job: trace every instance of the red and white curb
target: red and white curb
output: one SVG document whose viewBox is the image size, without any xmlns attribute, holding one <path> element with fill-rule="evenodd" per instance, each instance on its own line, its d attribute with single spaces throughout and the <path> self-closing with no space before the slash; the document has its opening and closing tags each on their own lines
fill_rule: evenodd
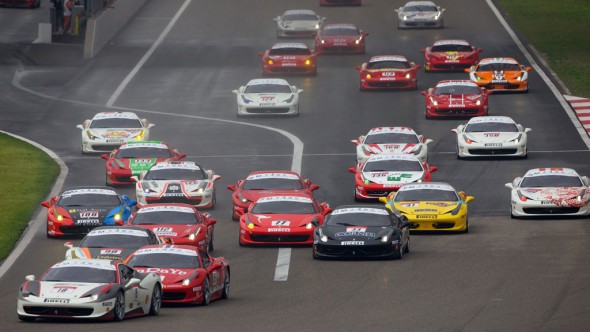
<svg viewBox="0 0 590 332">
<path fill-rule="evenodd" d="M 567 95 L 563 96 L 570 105 L 576 114 L 580 122 L 586 131 L 590 134 L 590 98 L 579 97 Z"/>
</svg>

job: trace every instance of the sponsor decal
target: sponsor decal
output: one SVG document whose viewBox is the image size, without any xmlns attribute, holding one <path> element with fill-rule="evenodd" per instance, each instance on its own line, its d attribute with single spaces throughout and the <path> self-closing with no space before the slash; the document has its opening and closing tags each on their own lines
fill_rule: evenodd
<svg viewBox="0 0 590 332">
<path fill-rule="evenodd" d="M 260 100 L 264 102 L 269 101 L 271 101 L 275 99 L 275 97 L 273 96 L 260 96 Z"/>
<path fill-rule="evenodd" d="M 484 137 L 499 137 L 500 135 L 500 133 L 484 133 Z"/>
<path fill-rule="evenodd" d="M 77 288 L 78 287 L 72 286 L 64 286 L 60 285 L 58 286 L 54 286 L 51 291 L 51 293 L 64 294 L 70 294 L 74 292 Z"/>
<path fill-rule="evenodd" d="M 78 226 L 94 226 L 102 224 L 100 223 L 102 222 L 98 219 L 86 219 L 84 220 L 76 220 L 75 224 Z"/>
<path fill-rule="evenodd" d="M 65 304 L 70 302 L 70 300 L 68 299 L 44 299 L 44 302 L 47 303 L 60 303 Z"/>
<path fill-rule="evenodd" d="M 404 203 L 400 205 L 402 206 L 400 207 L 405 208 L 409 208 L 419 206 L 419 203 Z M 418 211 L 417 209 L 416 211 Z"/>
<path fill-rule="evenodd" d="M 487 147 L 501 147 L 503 146 L 502 143 L 485 143 L 484 146 Z"/>
<path fill-rule="evenodd" d="M 271 222 L 272 226 L 290 226 L 290 221 L 286 220 L 275 220 Z"/>
<path fill-rule="evenodd" d="M 102 305 L 104 307 L 108 307 L 113 306 L 113 302 L 111 301 L 107 301 L 109 302 L 103 302 Z"/>
<path fill-rule="evenodd" d="M 172 268 L 162 268 L 150 267 L 145 269 L 141 268 L 136 268 L 136 270 L 140 271 L 143 273 L 151 273 L 151 272 L 155 273 L 159 273 L 175 275 L 186 275 L 189 273 L 188 272 Z"/>
<path fill-rule="evenodd" d="M 97 211 L 81 211 L 79 214 L 80 218 L 88 219 L 93 218 L 98 218 L 99 216 L 99 212 Z"/>
<path fill-rule="evenodd" d="M 365 213 L 383 215 L 387 215 L 389 214 L 387 210 L 383 209 L 374 208 L 356 207 L 352 207 L 350 208 L 341 208 L 337 209 L 332 212 L 332 215 L 350 214 L 361 213 Z"/>
<path fill-rule="evenodd" d="M 171 185 L 167 187 L 169 188 L 167 189 L 173 190 L 171 191 L 176 191 L 180 190 L 180 186 L 176 185 Z"/>
<path fill-rule="evenodd" d="M 375 237 L 376 234 L 372 232 L 362 232 L 352 231 L 348 231 L 346 232 L 339 232 L 335 233 L 335 236 L 340 237 L 353 237 L 357 236 L 368 237 Z"/>
<path fill-rule="evenodd" d="M 364 241 L 343 241 L 342 240 L 341 245 L 364 245 Z"/>
<path fill-rule="evenodd" d="M 416 218 L 419 219 L 436 219 L 437 217 L 437 215 L 417 215 Z"/>
<path fill-rule="evenodd" d="M 455 205 L 457 203 L 453 203 L 437 202 L 426 202 L 427 205 L 433 205 L 439 207 L 446 207 Z"/>
<path fill-rule="evenodd" d="M 367 228 L 368 227 L 346 227 L 346 232 L 365 232 Z"/>
<path fill-rule="evenodd" d="M 412 174 L 403 173 L 398 176 L 389 176 L 387 177 L 387 181 L 393 181 L 398 182 L 403 180 L 401 179 L 408 179 L 412 178 Z"/>
<path fill-rule="evenodd" d="M 100 255 L 120 255 L 122 253 L 122 249 L 101 249 L 100 251 Z"/>
<path fill-rule="evenodd" d="M 268 228 L 268 232 L 291 232 L 291 229 L 289 228 Z"/>
</svg>

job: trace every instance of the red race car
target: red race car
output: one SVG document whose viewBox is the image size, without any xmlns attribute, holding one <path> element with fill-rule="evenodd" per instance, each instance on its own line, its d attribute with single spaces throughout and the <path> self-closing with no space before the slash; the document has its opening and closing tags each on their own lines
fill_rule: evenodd
<svg viewBox="0 0 590 332">
<path fill-rule="evenodd" d="M 126 225 L 140 227 L 148 229 L 155 233 L 159 237 L 169 238 L 173 244 L 195 246 L 204 251 L 213 251 L 214 247 L 213 245 L 214 225 L 217 221 L 208 213 L 203 213 L 199 211 L 192 205 L 177 203 L 178 204 L 170 203 L 166 204 L 152 204 L 143 206 L 133 214 L 132 214 Z"/>
<path fill-rule="evenodd" d="M 262 57 L 263 66 L 262 75 L 281 74 L 299 74 L 316 75 L 317 73 L 316 62 L 317 54 L 311 51 L 305 43 L 275 43 L 272 48 L 258 54 Z"/>
<path fill-rule="evenodd" d="M 41 4 L 41 0 L 0 0 L 0 6 L 13 7 L 24 7 L 35 8 L 39 8 Z"/>
<path fill-rule="evenodd" d="M 142 273 L 158 273 L 161 277 L 163 288 L 162 301 L 169 303 L 186 303 L 208 305 L 212 300 L 228 298 L 230 282 L 230 267 L 228 261 L 223 257 L 212 257 L 206 252 L 192 246 L 178 245 L 153 245 L 142 247 L 129 256 L 124 263 Z"/>
<path fill-rule="evenodd" d="M 422 93 L 426 98 L 426 110 L 425 117 L 428 119 L 436 117 L 468 117 L 488 115 L 488 96 L 491 92 L 468 80 L 445 80 L 439 82 L 434 88 L 430 88 Z"/>
<path fill-rule="evenodd" d="M 317 190 L 320 186 L 307 179 L 302 179 L 299 174 L 289 171 L 281 171 L 270 170 L 266 171 L 256 171 L 251 173 L 244 179 L 239 180 L 235 185 L 229 185 L 227 188 L 233 192 L 232 197 L 232 220 L 239 220 L 238 210 L 246 211 L 252 202 L 257 201 L 260 197 L 275 193 L 278 194 L 293 194 L 304 193 L 311 196 L 313 191 Z"/>
<path fill-rule="evenodd" d="M 320 0 L 320 6 L 361 6 L 362 2 L 362 0 Z"/>
<path fill-rule="evenodd" d="M 407 60 L 405 56 L 392 55 L 388 56 L 373 56 L 368 62 L 354 68 L 360 71 L 360 90 L 385 89 L 417 89 L 417 71 L 421 66 Z"/>
<path fill-rule="evenodd" d="M 104 154 L 100 157 L 106 160 L 106 185 L 115 185 L 130 184 L 134 183 L 131 179 L 132 176 L 137 176 L 142 172 L 148 171 L 151 166 L 158 162 L 171 161 L 178 161 L 186 157 L 186 154 L 181 153 L 175 149 L 171 149 L 166 143 L 159 141 L 147 141 L 143 142 L 129 142 L 124 144 L 109 154 Z"/>
<path fill-rule="evenodd" d="M 365 41 L 368 34 L 359 29 L 353 24 L 326 24 L 315 37 L 315 51 L 319 54 L 339 54 L 344 53 L 365 54 Z"/>
<path fill-rule="evenodd" d="M 426 72 L 433 71 L 452 71 L 459 70 L 461 71 L 474 65 L 479 61 L 479 53 L 484 50 L 471 45 L 466 40 L 438 40 L 431 46 L 421 50 L 425 57 L 425 63 L 424 68 Z"/>
<path fill-rule="evenodd" d="M 251 204 L 247 211 L 239 211 L 240 216 L 240 224 L 239 245 L 245 245 L 264 244 L 311 245 L 313 241 L 313 234 L 316 226 L 323 224 L 325 216 L 330 213 L 331 209 L 327 203 L 319 203 L 309 195 L 303 194 L 279 195 L 264 196 Z"/>
</svg>

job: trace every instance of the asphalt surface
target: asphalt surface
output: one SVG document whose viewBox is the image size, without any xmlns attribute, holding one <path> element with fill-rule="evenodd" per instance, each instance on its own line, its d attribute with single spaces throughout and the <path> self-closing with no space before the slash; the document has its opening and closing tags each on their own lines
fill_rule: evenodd
<svg viewBox="0 0 590 332">
<path fill-rule="evenodd" d="M 4 331 L 58 330 L 63 331 L 118 329 L 134 330 L 197 329 L 213 331 L 358 331 L 362 330 L 449 331 L 580 331 L 590 327 L 590 248 L 588 219 L 509 219 L 509 190 L 503 185 L 533 167 L 570 167 L 590 176 L 589 151 L 561 105 L 536 72 L 530 72 L 530 93 L 491 95 L 490 114 L 510 116 L 530 129 L 528 159 L 496 160 L 457 160 L 454 153 L 455 136 L 449 131 L 467 120 L 424 120 L 424 97 L 419 93 L 443 79 L 464 79 L 466 73 L 419 73 L 419 91 L 359 92 L 356 67 L 373 55 L 400 54 L 421 64 L 423 59 L 419 50 L 442 38 L 463 38 L 484 49 L 481 57 L 510 56 L 528 64 L 518 47 L 499 23 L 485 1 L 439 1 L 447 9 L 444 30 L 397 30 L 394 11 L 403 1 L 365 0 L 362 7 L 342 8 L 319 7 L 318 0 L 299 0 L 295 6 L 288 0 L 192 1 L 162 42 L 115 99 L 112 94 L 150 48 L 185 1 L 150 1 L 94 60 L 82 60 L 82 45 L 42 45 L 29 43 L 36 38 L 36 22 L 47 22 L 47 4 L 36 10 L 0 8 L 0 129 L 34 140 L 54 151 L 67 163 L 70 171 L 64 186 L 104 184 L 104 160 L 80 153 L 80 131 L 74 127 L 101 110 L 132 110 L 156 124 L 151 138 L 163 139 L 195 161 L 223 176 L 217 184 L 217 207 L 210 213 L 219 220 L 215 228 L 215 255 L 227 257 L 232 269 L 230 300 L 212 302 L 208 307 L 165 306 L 158 317 L 131 318 L 116 325 L 69 321 L 22 323 L 16 317 L 16 293 L 26 274 L 40 275 L 45 268 L 64 257 L 63 240 L 46 239 L 44 225 L 10 271 L 0 279 L 0 319 Z M 346 169 L 354 164 L 354 146 L 349 142 L 375 126 L 407 125 L 431 139 L 429 162 L 439 168 L 432 176 L 434 181 L 444 181 L 476 198 L 470 205 L 470 234 L 412 235 L 412 252 L 401 261 L 313 261 L 310 248 L 292 248 L 287 281 L 274 281 L 278 248 L 239 248 L 237 223 L 231 220 L 231 194 L 225 187 L 255 170 L 292 168 L 293 145 L 284 135 L 268 129 L 281 129 L 298 137 L 304 143 L 301 174 L 321 185 L 316 197 L 333 205 L 353 204 L 353 177 Z M 294 7 L 314 9 L 330 23 L 353 23 L 368 32 L 367 55 L 320 56 L 317 77 L 287 77 L 288 81 L 305 90 L 301 95 L 300 118 L 236 118 L 234 89 L 262 75 L 259 53 L 277 41 L 272 18 Z M 132 195 L 131 187 L 122 187 L 121 192 Z"/>
</svg>

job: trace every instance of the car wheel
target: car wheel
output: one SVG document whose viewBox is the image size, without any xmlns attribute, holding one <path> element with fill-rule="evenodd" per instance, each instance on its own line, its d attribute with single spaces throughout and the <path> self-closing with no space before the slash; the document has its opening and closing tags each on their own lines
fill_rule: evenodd
<svg viewBox="0 0 590 332">
<path fill-rule="evenodd" d="M 211 205 L 210 209 L 213 209 L 215 207 L 216 203 L 216 193 L 214 190 L 212 199 L 211 203 Z"/>
<path fill-rule="evenodd" d="M 403 259 L 404 249 L 403 245 L 400 245 L 398 250 L 392 256 L 393 259 L 395 260 L 399 260 Z"/>
<path fill-rule="evenodd" d="M 36 317 L 32 317 L 28 316 L 18 315 L 18 319 L 22 321 L 28 322 L 32 322 L 36 320 Z"/>
<path fill-rule="evenodd" d="M 464 233 L 469 233 L 469 222 L 470 221 L 466 220 L 466 227 L 464 231 Z"/>
<path fill-rule="evenodd" d="M 239 216 L 236 216 L 238 215 L 234 212 L 232 212 L 232 219 L 233 221 L 237 221 L 239 220 Z"/>
<path fill-rule="evenodd" d="M 151 302 L 149 311 L 149 315 L 150 315 L 154 316 L 159 314 L 162 304 L 162 292 L 160 288 L 159 284 L 156 284 L 153 289 Z"/>
<path fill-rule="evenodd" d="M 205 280 L 203 287 L 203 292 L 201 304 L 203 306 L 207 306 L 210 302 L 210 285 L 208 276 Z"/>
<path fill-rule="evenodd" d="M 410 238 L 409 236 L 404 250 L 404 253 L 409 253 L 410 251 Z"/>
<path fill-rule="evenodd" d="M 312 255 L 313 259 L 320 260 L 321 258 L 314 249 L 313 251 L 312 249 Z"/>
<path fill-rule="evenodd" d="M 213 239 L 213 235 L 212 235 L 209 241 L 207 248 L 207 252 L 213 252 L 214 250 Z"/>
<path fill-rule="evenodd" d="M 49 225 L 47 225 L 47 230 L 46 232 L 47 238 L 53 238 L 52 234 L 51 236 L 49 230 Z"/>
<path fill-rule="evenodd" d="M 224 274 L 223 291 L 221 297 L 223 299 L 228 299 L 229 295 L 230 287 L 230 280 L 229 271 L 226 270 Z"/>
<path fill-rule="evenodd" d="M 510 207 L 510 213 L 511 219 L 518 219 L 518 217 L 514 215 L 512 207 Z"/>
<path fill-rule="evenodd" d="M 117 293 L 117 294 L 113 311 L 113 320 L 116 321 L 121 321 L 124 319 L 125 313 L 125 299 L 124 295 L 122 291 L 121 291 Z"/>
</svg>

